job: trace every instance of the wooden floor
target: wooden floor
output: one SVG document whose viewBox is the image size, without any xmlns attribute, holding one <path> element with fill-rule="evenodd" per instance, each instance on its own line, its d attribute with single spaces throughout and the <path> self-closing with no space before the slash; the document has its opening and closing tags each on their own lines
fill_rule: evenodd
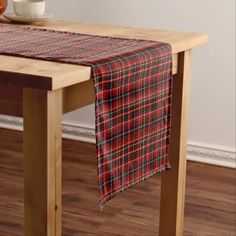
<svg viewBox="0 0 236 236">
<path fill-rule="evenodd" d="M 99 211 L 98 202 L 96 171 L 96 150 L 94 145 L 72 141 L 64 140 L 63 143 L 63 236 L 70 236 L 74 235 L 85 236 L 158 236 L 159 201 L 160 197 L 160 177 L 156 176 L 138 185 L 124 193 L 108 203 L 103 211 Z M 236 176 L 235 170 L 193 163 L 189 162 L 187 173 L 187 189 L 185 217 L 185 235 L 204 236 L 231 236 L 236 235 L 236 190 L 235 186 Z M 0 236 L 8 236 L 23 235 L 23 165 L 22 134 L 17 132 L 0 129 Z"/>
</svg>

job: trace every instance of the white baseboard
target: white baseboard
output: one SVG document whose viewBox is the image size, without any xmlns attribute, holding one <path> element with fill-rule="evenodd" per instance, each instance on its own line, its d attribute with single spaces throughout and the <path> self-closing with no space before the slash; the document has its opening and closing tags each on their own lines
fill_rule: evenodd
<svg viewBox="0 0 236 236">
<path fill-rule="evenodd" d="M 235 150 L 219 146 L 216 146 L 212 147 L 208 145 L 200 144 L 194 142 L 190 142 L 188 143 L 187 152 L 187 160 L 203 163 L 215 165 L 232 168 L 236 168 L 236 155 Z"/>
<path fill-rule="evenodd" d="M 188 152 L 187 159 L 192 161 L 209 164 L 232 168 L 236 168 L 236 159 L 235 150 L 224 147 L 218 146 L 212 146 L 203 143 L 189 142 L 188 145 Z M 83 126 L 76 124 L 65 122 L 63 122 L 63 137 L 68 139 L 86 142 L 95 143 L 95 132 L 94 127 Z M 0 115 L 0 127 L 3 128 L 15 130 L 19 131 L 23 131 L 23 122 L 21 118 L 12 117 L 10 116 Z"/>
</svg>

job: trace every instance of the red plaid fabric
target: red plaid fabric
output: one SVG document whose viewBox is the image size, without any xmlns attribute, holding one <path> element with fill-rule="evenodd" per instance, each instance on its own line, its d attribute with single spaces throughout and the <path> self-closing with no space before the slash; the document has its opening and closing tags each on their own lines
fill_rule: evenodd
<svg viewBox="0 0 236 236">
<path fill-rule="evenodd" d="M 170 129 L 170 123 L 172 86 L 172 55 L 171 46 L 165 43 L 151 41 L 115 38 L 38 29 L 0 24 L 0 54 L 18 56 L 91 66 L 96 94 L 96 132 L 98 163 L 98 178 L 101 207 L 118 193 L 135 184 L 155 174 L 169 169 L 168 152 Z"/>
</svg>

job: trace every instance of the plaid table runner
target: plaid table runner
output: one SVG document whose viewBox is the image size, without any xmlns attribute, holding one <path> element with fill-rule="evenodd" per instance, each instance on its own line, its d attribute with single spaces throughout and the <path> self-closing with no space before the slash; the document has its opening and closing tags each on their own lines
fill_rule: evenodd
<svg viewBox="0 0 236 236">
<path fill-rule="evenodd" d="M 41 29 L 37 29 L 4 24 L 0 24 L 0 54 L 9 55 L 90 66 L 94 83 L 96 96 L 95 106 L 96 112 L 96 135 L 98 166 L 98 181 L 101 207 L 118 193 L 135 184 L 155 174 L 169 169 L 168 152 L 170 129 L 170 118 L 172 87 L 172 53 L 171 46 L 165 43 L 151 41 L 115 38 Z"/>
</svg>

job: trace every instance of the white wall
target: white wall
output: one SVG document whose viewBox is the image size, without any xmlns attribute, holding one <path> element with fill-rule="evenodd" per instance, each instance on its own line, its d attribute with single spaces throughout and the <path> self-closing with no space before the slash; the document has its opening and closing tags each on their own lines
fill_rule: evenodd
<svg viewBox="0 0 236 236">
<path fill-rule="evenodd" d="M 209 33 L 209 45 L 194 50 L 193 59 L 191 104 L 190 121 L 189 142 L 203 143 L 204 146 L 210 146 L 214 145 L 231 149 L 235 147 L 235 39 L 235 0 L 166 0 L 164 1 L 158 0 L 70 0 L 66 1 L 62 0 L 46 0 L 49 13 L 54 13 L 56 17 L 81 21 L 113 24 L 139 27 L 172 29 L 181 31 L 204 32 Z M 94 111 L 93 106 L 91 106 L 65 116 L 65 121 L 91 126 L 94 126 Z"/>
</svg>

